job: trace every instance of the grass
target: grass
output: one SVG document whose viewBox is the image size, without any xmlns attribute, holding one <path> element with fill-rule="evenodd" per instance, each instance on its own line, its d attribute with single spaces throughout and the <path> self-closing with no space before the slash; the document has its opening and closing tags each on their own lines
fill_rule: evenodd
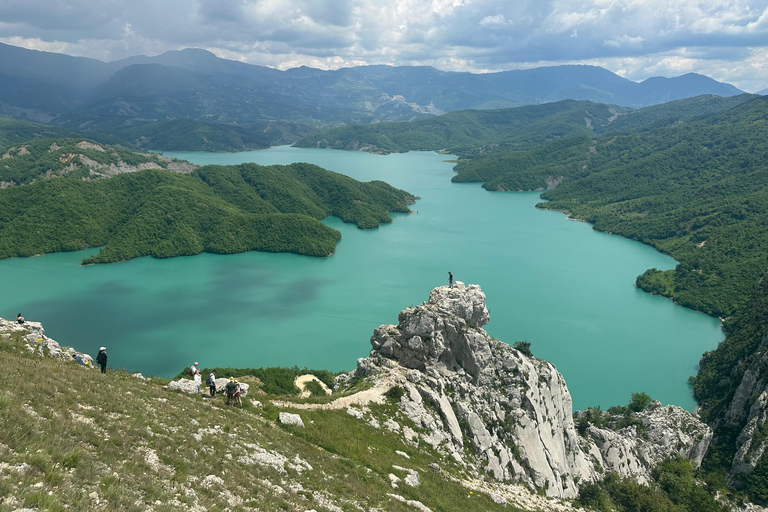
<svg viewBox="0 0 768 512">
<path fill-rule="evenodd" d="M 363 510 L 413 511 L 414 507 L 387 497 L 388 492 L 421 502 L 433 511 L 502 510 L 483 493 L 472 493 L 454 479 L 463 471 L 427 446 L 408 445 L 399 434 L 373 427 L 341 410 L 298 410 L 307 428 L 284 427 L 275 420 L 281 410 L 265 401 L 264 407 L 257 407 L 245 396 L 243 410 L 225 406 L 223 398 L 210 399 L 167 390 L 163 379 L 140 380 L 122 371 L 109 371 L 104 375 L 71 362 L 29 354 L 19 333 L 0 340 L 0 373 L 5 379 L 0 395 L 0 512 L 8 512 L 23 507 L 54 511 L 89 510 L 153 511 L 160 512 L 184 509 L 216 511 L 275 510 Z M 394 464 L 419 472 L 420 486 L 391 488 L 389 473 L 404 477 Z M 370 408 L 378 418 L 398 414 L 395 403 Z M 444 470 L 439 475 L 426 466 L 437 461 Z M 396 450 L 410 454 L 410 460 L 397 454 Z"/>
</svg>

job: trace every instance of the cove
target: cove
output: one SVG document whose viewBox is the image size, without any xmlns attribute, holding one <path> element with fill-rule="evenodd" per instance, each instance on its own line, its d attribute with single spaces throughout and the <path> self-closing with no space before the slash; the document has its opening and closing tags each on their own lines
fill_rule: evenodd
<svg viewBox="0 0 768 512">
<path fill-rule="evenodd" d="M 576 409 L 628 403 L 632 391 L 644 391 L 656 399 L 692 410 L 696 407 L 687 383 L 702 353 L 715 347 L 723 335 L 717 320 L 634 288 L 634 278 L 648 268 L 671 269 L 677 262 L 639 243 L 594 231 L 588 224 L 570 221 L 561 213 L 535 209 L 540 193 L 493 193 L 475 184 L 453 184 L 450 157 L 426 151 L 383 156 L 343 151 L 279 147 L 261 151 L 232 154 L 164 153 L 200 164 L 310 162 L 364 181 L 379 179 L 422 197 L 412 208 L 419 213 L 393 215 L 394 222 L 366 232 L 332 217 L 324 221 L 343 234 L 334 256 L 323 258 L 253 252 L 233 255 L 208 254 L 165 260 L 142 258 L 122 263 L 82 267 L 78 263 L 93 250 L 0 261 L 0 271 L 5 291 L 0 298 L 0 316 L 11 319 L 19 311 L 30 320 L 41 321 L 52 339 L 95 355 L 100 345 L 108 346 L 110 366 L 169 378 L 196 360 L 204 367 L 298 366 L 339 371 L 354 369 L 357 358 L 368 355 L 372 330 L 382 323 L 396 323 L 399 310 L 425 301 L 431 288 L 446 283 L 448 270 L 460 281 L 482 285 L 492 319 L 486 328 L 492 336 L 512 344 L 516 339 L 530 342 L 534 355 L 554 363 L 567 381 Z"/>
</svg>

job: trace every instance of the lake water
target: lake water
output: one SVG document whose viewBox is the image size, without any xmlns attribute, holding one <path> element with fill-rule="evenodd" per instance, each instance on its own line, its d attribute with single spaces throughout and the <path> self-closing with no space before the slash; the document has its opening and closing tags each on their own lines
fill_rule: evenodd
<svg viewBox="0 0 768 512">
<path fill-rule="evenodd" d="M 672 269 L 676 261 L 636 242 L 593 231 L 588 224 L 567 220 L 563 214 L 535 209 L 540 193 L 492 193 L 475 184 L 451 184 L 452 164 L 433 152 L 385 155 L 278 147 L 263 151 L 232 154 L 169 153 L 165 155 L 204 164 L 311 162 L 364 181 L 380 179 L 422 197 L 412 208 L 419 214 L 395 214 L 393 223 L 366 232 L 332 217 L 325 222 L 343 233 L 335 254 L 328 258 L 250 252 L 236 255 L 209 254 L 165 260 L 142 258 L 122 263 L 82 267 L 79 261 L 96 250 L 0 261 L 0 275 L 6 291 L 0 297 L 0 316 L 11 319 L 20 310 L 28 320 L 42 321 L 49 337 L 95 356 L 100 345 L 107 345 L 110 365 L 159 376 L 172 376 L 196 360 L 204 367 L 300 366 L 338 371 L 354 369 L 358 357 L 368 356 L 373 329 L 383 323 L 397 323 L 398 311 L 426 300 L 432 288 L 446 283 L 449 270 L 457 280 L 482 285 L 492 319 L 485 329 L 493 336 L 512 344 L 516 339 L 529 341 L 535 356 L 552 361 L 565 377 L 577 408 L 626 404 L 632 391 L 644 391 L 660 401 L 695 408 L 687 381 L 704 351 L 714 348 L 723 336 L 717 320 L 673 304 L 634 288 L 634 278 L 648 268 Z"/>
</svg>

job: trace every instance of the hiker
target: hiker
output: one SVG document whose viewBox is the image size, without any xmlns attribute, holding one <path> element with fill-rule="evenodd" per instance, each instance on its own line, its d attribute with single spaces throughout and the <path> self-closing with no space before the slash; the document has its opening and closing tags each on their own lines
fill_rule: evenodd
<svg viewBox="0 0 768 512">
<path fill-rule="evenodd" d="M 239 406 L 242 410 L 241 391 L 240 385 L 239 381 L 235 380 L 236 387 L 234 397 L 235 401 L 235 405 Z"/>
<path fill-rule="evenodd" d="M 73 359 L 78 363 L 84 366 L 86 365 L 86 361 L 84 360 L 80 354 L 74 353 L 76 354 L 72 354 Z"/>
<path fill-rule="evenodd" d="M 195 368 L 195 372 L 193 378 L 194 382 L 197 386 L 197 393 L 200 394 L 202 381 L 201 380 L 201 372 Z"/>
<path fill-rule="evenodd" d="M 449 278 L 449 287 L 452 288 L 453 286 L 453 277 L 451 272 L 450 271 L 448 272 Z"/>
<path fill-rule="evenodd" d="M 107 359 L 106 348 L 102 346 L 99 350 L 96 360 L 97 364 L 99 364 L 101 369 L 101 373 L 104 374 L 106 373 Z"/>
<path fill-rule="evenodd" d="M 21 314 L 22 313 L 18 313 L 16 319 L 17 323 L 20 324 L 24 324 L 25 322 L 24 316 L 23 318 Z"/>
<path fill-rule="evenodd" d="M 209 391 L 211 399 L 212 398 L 214 398 L 216 394 L 216 385 L 215 381 L 216 377 L 216 370 L 213 370 L 208 377 L 206 381 L 206 383 L 209 387 Z"/>
<path fill-rule="evenodd" d="M 226 404 L 229 405 L 233 399 L 236 391 L 238 387 L 235 381 L 234 377 L 230 376 L 229 378 L 229 382 L 227 382 L 226 387 L 227 400 Z"/>
<path fill-rule="evenodd" d="M 195 378 L 196 372 L 198 372 L 197 366 L 200 363 L 196 362 L 190 367 L 188 372 L 190 377 Z"/>
</svg>

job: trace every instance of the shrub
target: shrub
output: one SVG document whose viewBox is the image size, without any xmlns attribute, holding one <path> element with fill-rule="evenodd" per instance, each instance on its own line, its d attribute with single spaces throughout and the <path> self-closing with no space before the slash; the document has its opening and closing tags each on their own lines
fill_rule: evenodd
<svg viewBox="0 0 768 512">
<path fill-rule="evenodd" d="M 399 402 L 400 399 L 405 395 L 406 391 L 402 386 L 397 385 L 393 386 L 387 391 L 383 395 L 393 402 Z"/>
<path fill-rule="evenodd" d="M 519 340 L 514 342 L 513 347 L 528 357 L 534 357 L 530 348 L 530 342 L 524 341 L 519 341 Z"/>
<path fill-rule="evenodd" d="M 631 400 L 627 407 L 631 410 L 635 412 L 639 412 L 645 409 L 651 404 L 652 398 L 647 394 L 643 392 L 633 392 L 631 395 Z"/>
</svg>

